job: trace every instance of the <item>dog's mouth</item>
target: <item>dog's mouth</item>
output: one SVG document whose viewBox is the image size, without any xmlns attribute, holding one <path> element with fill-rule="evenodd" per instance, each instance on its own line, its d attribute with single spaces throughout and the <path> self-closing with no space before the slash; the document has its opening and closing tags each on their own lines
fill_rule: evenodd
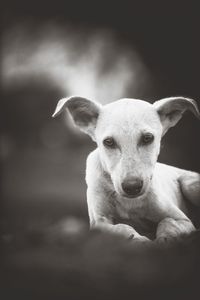
<svg viewBox="0 0 200 300">
<path fill-rule="evenodd" d="M 147 193 L 144 191 L 142 191 L 137 194 L 131 195 L 124 193 L 123 193 L 120 195 L 126 198 L 133 199 L 141 197 Z"/>
</svg>

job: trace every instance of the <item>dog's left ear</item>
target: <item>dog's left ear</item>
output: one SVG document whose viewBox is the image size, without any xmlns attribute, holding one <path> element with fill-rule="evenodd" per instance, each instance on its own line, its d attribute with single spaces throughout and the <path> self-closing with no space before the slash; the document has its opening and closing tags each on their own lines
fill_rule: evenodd
<svg viewBox="0 0 200 300">
<path fill-rule="evenodd" d="M 192 99 L 181 97 L 171 97 L 169 98 L 165 98 L 155 102 L 153 105 L 156 109 L 160 117 L 161 122 L 163 127 L 163 135 L 167 132 L 169 128 L 175 126 L 176 124 L 181 118 L 184 112 L 188 110 L 192 112 L 199 120 L 200 118 L 200 113 L 196 102 Z"/>
<path fill-rule="evenodd" d="M 71 96 L 73 97 L 65 98 L 61 99 L 58 103 L 54 113 L 52 116 L 54 117 L 60 114 L 63 110 L 67 109 L 71 115 L 75 124 L 79 127 L 79 129 L 91 136 L 93 140 L 95 140 L 94 133 L 94 132 L 99 114 L 101 110 L 101 104 L 95 102 L 85 98 L 77 96 Z"/>
</svg>

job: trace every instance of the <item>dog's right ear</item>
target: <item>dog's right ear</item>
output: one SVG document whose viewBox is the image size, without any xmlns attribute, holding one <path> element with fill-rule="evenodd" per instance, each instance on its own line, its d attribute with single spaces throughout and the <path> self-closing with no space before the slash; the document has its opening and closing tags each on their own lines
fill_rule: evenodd
<svg viewBox="0 0 200 300">
<path fill-rule="evenodd" d="M 101 110 L 101 104 L 92 101 L 82 97 L 76 96 L 71 96 L 73 97 L 65 98 L 61 99 L 58 103 L 54 113 L 51 117 L 55 117 L 58 115 L 65 109 L 67 109 L 70 113 L 73 119 L 75 124 L 84 132 L 91 136 L 93 140 L 95 140 L 94 133 L 94 131 L 96 127 L 97 120 Z"/>
</svg>

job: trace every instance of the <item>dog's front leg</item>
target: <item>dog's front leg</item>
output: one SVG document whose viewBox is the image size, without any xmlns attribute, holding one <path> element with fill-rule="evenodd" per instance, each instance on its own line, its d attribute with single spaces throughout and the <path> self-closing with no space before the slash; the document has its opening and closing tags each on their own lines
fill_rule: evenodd
<svg viewBox="0 0 200 300">
<path fill-rule="evenodd" d="M 126 224 L 111 224 L 110 221 L 105 218 L 100 217 L 102 218 L 97 219 L 97 221 L 92 224 L 91 223 L 91 228 L 97 228 L 103 231 L 104 232 L 108 232 L 113 234 L 117 234 L 123 236 L 128 239 L 138 240 L 139 241 L 149 241 L 148 237 L 142 236 L 132 227 Z"/>
<path fill-rule="evenodd" d="M 116 224 L 117 215 L 116 210 L 116 197 L 111 180 L 105 175 L 99 160 L 98 156 L 98 152 L 95 150 L 87 159 L 86 177 L 87 189 L 87 197 L 88 211 L 90 222 L 90 229 L 95 229 L 96 228 L 104 232 L 108 232 L 112 234 L 117 234 L 123 236 L 128 239 L 135 240 L 146 241 L 150 240 L 146 237 L 141 235 L 132 227 L 126 224 L 121 224 L 123 223 Z"/>
<path fill-rule="evenodd" d="M 169 242 L 176 239 L 176 240 L 179 239 L 185 235 L 189 234 L 190 233 L 195 230 L 195 229 L 192 223 L 189 219 L 174 219 L 170 217 L 165 217 L 158 225 L 156 235 L 156 240 L 159 242 Z"/>
<path fill-rule="evenodd" d="M 98 193 L 88 188 L 87 190 L 87 194 L 88 210 L 90 222 L 90 228 L 93 229 L 99 229 L 100 231 L 119 235 L 129 239 L 145 241 L 149 240 L 149 239 L 145 237 L 140 235 L 134 228 L 126 224 L 118 223 L 120 224 L 114 224 L 113 219 L 115 218 L 113 218 L 115 214 L 114 208 L 108 198 L 107 200 L 105 195 L 98 190 Z"/>
<path fill-rule="evenodd" d="M 99 191 L 94 193 L 91 189 L 87 189 L 87 194 L 88 210 L 90 222 L 90 228 L 93 229 L 98 229 L 103 232 L 107 232 L 112 234 L 116 234 L 132 240 L 149 241 L 148 237 L 142 236 L 132 227 L 126 224 L 122 224 L 122 223 L 117 224 L 113 222 L 115 214 L 115 209 L 111 203 L 113 202 L 109 200 L 108 196 L 106 200 L 106 195 L 103 194 L 103 191 L 101 194 Z"/>
</svg>

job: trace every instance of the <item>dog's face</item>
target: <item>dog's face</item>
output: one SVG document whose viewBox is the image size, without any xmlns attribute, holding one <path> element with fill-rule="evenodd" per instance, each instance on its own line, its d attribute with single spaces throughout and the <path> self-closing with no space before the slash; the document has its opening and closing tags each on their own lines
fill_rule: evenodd
<svg viewBox="0 0 200 300">
<path fill-rule="evenodd" d="M 162 137 L 170 127 L 174 126 L 178 122 L 185 110 L 189 109 L 199 118 L 199 112 L 196 104 L 193 100 L 180 97 L 178 98 L 168 98 L 155 102 L 153 105 L 141 100 L 131 99 L 122 99 L 107 105 L 103 106 L 84 98 L 78 97 L 70 97 L 72 98 L 59 100 L 54 116 L 60 113 L 65 108 L 67 107 L 73 118 L 75 123 L 82 130 L 91 136 L 93 140 L 97 143 L 101 162 L 104 169 L 110 176 L 115 190 L 119 195 L 131 198 L 144 196 L 148 190 L 153 174 L 154 169 L 160 149 L 160 142 Z"/>
<path fill-rule="evenodd" d="M 155 164 L 159 153 L 161 136 L 162 136 L 162 128 L 159 116 L 153 106 L 146 102 L 138 100 L 123 99 L 112 103 L 103 107 L 96 126 L 95 132 L 95 136 L 98 147 L 101 160 L 103 167 L 109 174 L 111 178 L 116 192 L 122 196 L 131 197 L 137 197 L 145 193 L 148 189 L 149 183 L 152 177 Z"/>
</svg>

